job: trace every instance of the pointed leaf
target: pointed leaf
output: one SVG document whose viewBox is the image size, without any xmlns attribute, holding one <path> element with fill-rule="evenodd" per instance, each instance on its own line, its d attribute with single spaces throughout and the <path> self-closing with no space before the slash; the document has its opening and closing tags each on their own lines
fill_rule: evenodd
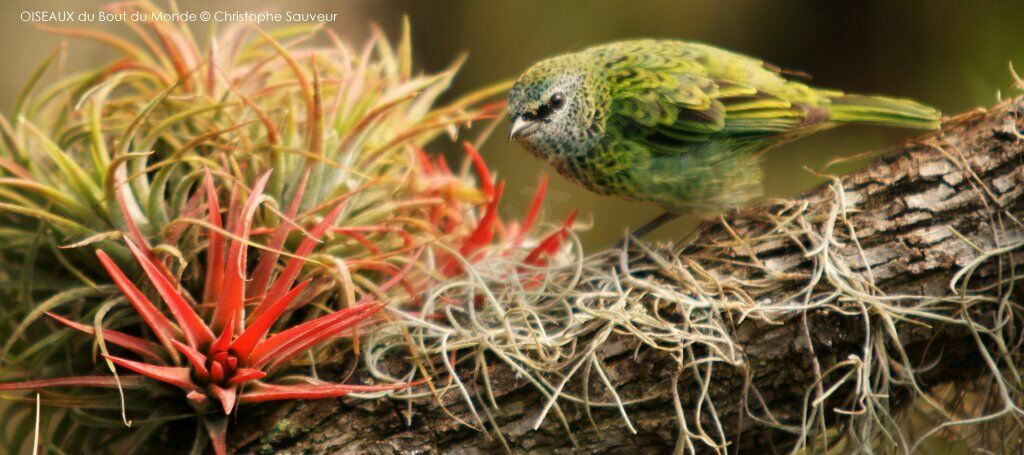
<svg viewBox="0 0 1024 455">
<path fill-rule="evenodd" d="M 228 387 L 221 387 L 216 384 L 211 384 L 210 388 L 212 392 L 218 399 L 222 405 L 225 415 L 230 414 L 235 405 L 237 397 L 237 386 L 233 385 Z"/>
<path fill-rule="evenodd" d="M 275 362 L 280 359 L 285 359 L 314 345 L 330 338 L 365 319 L 383 307 L 377 303 L 366 303 L 353 307 L 343 309 L 298 325 L 274 335 L 258 344 L 253 350 L 249 359 L 249 366 L 256 368 L 261 368 L 269 363 Z"/>
<path fill-rule="evenodd" d="M 575 219 L 577 212 L 574 210 L 567 218 L 559 230 L 551 234 L 543 240 L 530 252 L 524 260 L 524 264 L 533 265 L 542 265 L 544 260 L 540 255 L 550 255 L 556 252 L 568 234 L 568 230 L 572 225 Z"/>
<path fill-rule="evenodd" d="M 129 183 L 120 181 L 120 176 L 127 174 L 123 168 L 121 168 L 114 174 L 116 175 L 114 184 L 116 188 L 115 191 L 116 198 L 120 213 L 126 224 L 130 237 L 146 252 L 147 256 L 151 255 L 150 248 L 136 222 L 127 203 L 127 197 L 132 196 L 127 192 L 130 191 Z M 137 203 L 133 197 L 133 202 Z"/>
<path fill-rule="evenodd" d="M 271 289 L 253 312 L 251 317 L 255 318 L 262 314 L 273 303 L 280 300 L 294 282 L 300 272 L 304 262 L 301 258 L 308 256 L 326 231 L 334 222 L 341 213 L 346 204 L 346 199 L 329 212 L 310 232 L 309 236 L 303 240 L 299 247 L 295 252 L 295 256 L 289 261 L 284 270 L 277 278 Z"/>
<path fill-rule="evenodd" d="M 225 276 L 222 293 L 215 307 L 211 325 L 215 329 L 224 329 L 228 321 L 241 322 L 245 292 L 247 241 L 250 235 L 252 219 L 271 173 L 269 170 L 261 176 L 254 186 L 239 215 L 232 223 L 232 229 L 236 239 L 231 240 L 225 271 Z"/>
<path fill-rule="evenodd" d="M 174 345 L 190 362 L 200 378 L 208 380 L 210 376 L 210 374 L 206 367 L 206 363 L 207 359 L 205 355 L 185 344 L 174 340 Z"/>
<path fill-rule="evenodd" d="M 302 282 L 280 299 L 270 304 L 265 312 L 259 315 L 231 345 L 231 349 L 240 359 L 247 360 L 249 355 L 258 342 L 262 339 L 280 316 L 291 304 L 295 299 L 306 287 L 313 280 L 309 279 Z"/>
<path fill-rule="evenodd" d="M 172 341 L 180 337 L 178 330 L 141 292 L 124 274 L 103 250 L 97 250 L 96 254 L 102 265 L 131 304 L 165 347 L 169 350 L 173 349 Z"/>
<path fill-rule="evenodd" d="M 130 239 L 125 239 L 126 243 L 150 280 L 167 305 L 182 331 L 189 345 L 195 348 L 206 345 L 213 340 L 212 332 L 202 321 L 188 302 L 180 295 L 175 287 Z"/>
<path fill-rule="evenodd" d="M 173 367 L 156 365 L 133 361 L 114 356 L 104 355 L 104 357 L 119 366 L 158 381 L 162 382 L 187 390 L 195 390 L 199 388 L 191 379 L 190 374 L 190 369 L 187 367 Z"/>
<path fill-rule="evenodd" d="M 236 316 L 235 314 L 230 314 L 221 333 L 211 346 L 209 350 L 211 356 L 219 352 L 226 352 L 230 346 L 233 335 Z"/>
<path fill-rule="evenodd" d="M 51 387 L 84 387 L 107 388 L 113 389 L 118 387 L 118 379 L 113 376 L 72 376 L 66 377 L 25 381 L 4 383 L 0 383 L 0 391 L 21 390 L 32 390 Z M 142 377 L 128 376 L 122 376 L 120 379 L 122 386 L 128 388 L 134 388 L 141 383 L 137 380 Z"/>
<path fill-rule="evenodd" d="M 147 358 L 158 361 L 162 361 L 161 348 L 158 344 L 118 331 L 110 329 L 103 329 L 103 336 L 105 340 Z M 95 329 L 91 326 L 86 325 L 75 322 L 50 312 L 44 313 L 63 325 L 90 335 L 95 335 Z"/>
<path fill-rule="evenodd" d="M 215 229 L 211 229 L 209 233 L 209 245 L 207 251 L 207 265 L 203 301 L 208 303 L 213 301 L 219 296 L 223 280 L 224 266 L 224 243 L 223 236 Z M 208 205 L 208 218 L 211 225 L 218 229 L 222 227 L 219 200 L 209 169 L 206 169 L 204 184 Z"/>
<path fill-rule="evenodd" d="M 494 198 L 495 194 L 495 186 L 490 172 L 487 167 L 485 162 L 476 149 L 468 142 L 463 142 L 463 148 L 470 157 L 481 182 L 482 189 L 489 198 Z"/>
<path fill-rule="evenodd" d="M 494 191 L 493 196 L 487 206 L 486 211 L 475 230 L 467 237 L 460 250 L 460 254 L 468 258 L 474 252 L 491 243 L 494 235 L 494 226 L 497 221 L 497 210 L 504 188 L 504 182 L 500 182 Z"/>
<path fill-rule="evenodd" d="M 328 339 L 339 335 L 344 331 L 362 321 L 384 307 L 386 303 L 374 302 L 366 302 L 304 323 L 279 333 L 257 345 L 250 357 L 250 367 L 261 368 L 269 362 L 271 370 L 288 361 L 292 356 Z M 424 250 L 419 248 L 411 257 L 407 265 L 379 288 L 379 292 L 384 293 L 403 281 L 414 266 Z"/>
<path fill-rule="evenodd" d="M 239 384 L 250 381 L 261 379 L 267 375 L 266 373 L 260 370 L 248 368 L 239 368 L 236 372 L 235 376 L 229 380 L 229 384 Z"/>
<path fill-rule="evenodd" d="M 370 386 L 364 385 L 331 384 L 327 383 L 304 385 L 280 385 L 260 383 L 256 383 L 242 394 L 240 398 L 240 403 L 250 403 L 280 400 L 307 399 L 320 399 L 340 397 L 353 392 L 376 392 L 401 389 L 408 387 L 413 384 L 407 383 L 391 384 Z"/>
<path fill-rule="evenodd" d="M 276 228 L 267 248 L 262 251 L 257 265 L 251 277 L 250 286 L 247 293 L 248 298 L 264 294 L 269 286 L 272 273 L 280 255 L 279 251 L 283 248 L 294 219 L 299 210 L 309 177 L 311 168 L 307 167 L 296 189 L 286 212 Z"/>
</svg>

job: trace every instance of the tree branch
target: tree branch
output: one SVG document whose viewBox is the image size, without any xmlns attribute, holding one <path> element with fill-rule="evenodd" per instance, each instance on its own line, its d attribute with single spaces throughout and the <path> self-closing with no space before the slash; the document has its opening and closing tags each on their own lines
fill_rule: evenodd
<svg viewBox="0 0 1024 455">
<path fill-rule="evenodd" d="M 922 433 L 909 430 L 898 411 L 924 402 L 942 422 L 982 415 L 995 419 L 1018 411 L 1020 383 L 1012 363 L 1020 355 L 1020 288 L 1013 268 L 1024 259 L 1024 228 L 1017 219 L 1024 205 L 1024 139 L 1020 134 L 1024 102 L 1018 97 L 986 111 L 971 112 L 946 121 L 942 131 L 902 144 L 865 168 L 791 201 L 776 201 L 710 221 L 684 246 L 647 249 L 635 245 L 628 254 L 612 251 L 590 258 L 576 292 L 580 297 L 601 290 L 613 276 L 629 306 L 662 321 L 675 321 L 681 341 L 668 347 L 649 344 L 626 323 L 595 325 L 579 342 L 608 337 L 595 346 L 592 362 L 579 353 L 560 374 L 549 375 L 555 385 L 566 379 L 566 393 L 608 403 L 616 398 L 600 379 L 606 375 L 620 399 L 639 401 L 623 407 L 636 434 L 631 433 L 618 406 L 585 407 L 566 400 L 557 401 L 571 429 L 572 438 L 552 410 L 537 430 L 532 427 L 549 400 L 504 363 L 493 362 L 487 371 L 498 407 L 480 406 L 479 413 L 491 422 L 486 433 L 456 422 L 430 397 L 411 403 L 397 400 L 297 402 L 247 417 L 233 429 L 239 451 L 392 452 L 452 451 L 490 452 L 506 446 L 514 452 L 579 449 L 588 452 L 691 450 L 698 452 L 773 447 L 780 450 L 823 443 L 821 427 L 847 432 L 846 442 L 912 449 Z M 988 385 L 977 401 L 987 404 L 967 410 L 957 406 L 956 392 L 939 386 L 954 383 Z M 475 420 L 456 392 L 442 397 L 448 411 L 471 423 Z M 582 358 L 584 368 L 568 372 Z M 413 418 L 408 426 L 404 414 L 411 409 Z M 827 444 L 837 443 L 833 431 Z"/>
</svg>

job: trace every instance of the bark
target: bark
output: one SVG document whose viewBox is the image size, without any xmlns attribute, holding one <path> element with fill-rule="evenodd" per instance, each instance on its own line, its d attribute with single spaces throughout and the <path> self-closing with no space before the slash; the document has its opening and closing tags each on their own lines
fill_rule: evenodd
<svg viewBox="0 0 1024 455">
<path fill-rule="evenodd" d="M 861 252 L 853 241 L 834 246 L 836 255 L 862 265 L 851 272 L 872 275 L 879 291 L 889 295 L 906 294 L 956 297 L 949 285 L 953 276 L 986 251 L 1024 240 L 1024 228 L 1014 220 L 1024 206 L 1024 144 L 1021 134 L 1024 103 L 1019 97 L 985 111 L 970 112 L 947 120 L 941 130 L 893 148 L 864 169 L 840 178 L 846 201 L 857 208 L 847 217 L 859 236 Z M 728 450 L 790 447 L 796 440 L 794 433 L 759 422 L 768 408 L 781 424 L 800 426 L 806 399 L 817 397 L 818 374 L 851 357 L 864 354 L 865 319 L 829 308 L 775 315 L 776 324 L 746 317 L 736 310 L 722 312 L 741 354 L 737 365 L 717 364 L 707 393 L 730 444 Z M 637 434 L 628 432 L 617 409 L 593 409 L 592 422 L 581 407 L 563 404 L 577 447 L 551 414 L 536 431 L 531 428 L 546 399 L 497 362 L 491 371 L 500 410 L 494 417 L 513 452 L 666 452 L 676 447 L 678 423 L 672 392 L 674 378 L 683 408 L 695 409 L 700 368 L 680 368 L 677 359 L 662 351 L 641 347 L 627 335 L 615 335 L 599 350 L 612 382 L 623 397 L 652 396 L 661 398 L 626 407 Z M 242 452 L 282 451 L 400 453 L 441 452 L 476 453 L 503 450 L 500 442 L 492 435 L 458 424 L 431 399 L 414 403 L 412 425 L 405 425 L 406 402 L 393 401 L 328 400 L 315 402 L 295 402 L 242 417 L 234 427 L 232 444 Z M 910 363 L 920 368 L 915 378 L 921 391 L 928 392 L 943 384 L 968 382 L 989 375 L 977 338 L 961 325 L 899 323 L 898 339 Z M 753 256 L 784 277 L 744 291 L 756 302 L 783 302 L 806 284 L 814 265 L 792 239 L 781 239 L 725 249 L 729 254 L 707 270 L 711 275 L 756 281 L 762 275 L 736 264 Z M 706 226 L 681 254 L 661 246 L 657 252 L 685 260 L 715 251 L 721 256 L 726 241 L 765 231 L 766 215 L 794 205 L 792 201 L 778 201 L 723 216 L 723 220 Z M 986 262 L 971 275 L 971 293 L 998 295 L 997 279 L 1008 277 L 1013 263 L 1024 260 L 1024 252 L 1019 247 Z M 852 390 L 843 385 L 826 402 L 824 420 L 831 426 L 845 423 L 852 417 L 834 412 L 836 407 L 851 406 Z M 645 264 L 641 251 L 633 250 L 632 268 L 655 282 L 672 284 L 673 272 L 656 263 Z M 828 214 L 835 185 L 825 185 L 797 199 L 815 213 Z M 915 395 L 907 384 L 894 383 L 887 405 L 896 411 L 910 403 Z M 970 317 L 980 323 L 995 319 L 996 304 L 971 306 Z M 620 255 L 609 253 L 596 258 L 608 268 L 619 267 Z M 467 419 L 466 407 L 453 398 L 448 409 Z M 1014 314 L 1002 332 L 1012 338 L 1019 323 Z M 952 303 L 942 310 L 959 318 L 963 309 Z M 710 426 L 706 402 L 701 424 Z M 1018 303 L 1020 290 L 1006 297 Z M 1019 353 L 1019 346 L 1010 344 L 1010 355 Z M 698 423 L 688 416 L 690 429 Z M 713 450 L 698 444 L 697 451 Z"/>
</svg>

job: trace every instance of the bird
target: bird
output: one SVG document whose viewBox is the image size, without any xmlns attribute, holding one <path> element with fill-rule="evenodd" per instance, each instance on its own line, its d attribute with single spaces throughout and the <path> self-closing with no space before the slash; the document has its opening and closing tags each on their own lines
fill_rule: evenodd
<svg viewBox="0 0 1024 455">
<path fill-rule="evenodd" d="M 910 99 L 848 93 L 806 85 L 807 75 L 781 69 L 762 60 L 705 44 L 675 40 L 642 39 L 608 43 L 538 61 L 519 77 L 509 91 L 507 108 L 511 124 L 508 138 L 551 165 L 563 176 L 596 193 L 659 206 L 664 213 L 631 233 L 638 238 L 683 214 L 695 214 L 705 219 L 748 203 L 760 195 L 763 178 L 763 152 L 790 141 L 840 125 L 855 123 L 933 130 L 940 126 L 940 111 Z"/>
</svg>

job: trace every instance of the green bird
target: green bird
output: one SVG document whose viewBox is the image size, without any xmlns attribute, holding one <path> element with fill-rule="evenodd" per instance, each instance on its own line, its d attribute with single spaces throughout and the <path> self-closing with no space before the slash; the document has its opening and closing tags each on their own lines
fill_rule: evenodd
<svg viewBox="0 0 1024 455">
<path fill-rule="evenodd" d="M 908 99 L 846 94 L 840 91 L 814 88 L 785 76 L 797 76 L 754 58 L 702 44 L 667 40 L 638 40 L 610 43 L 540 61 L 519 78 L 509 93 L 508 107 L 511 118 L 510 140 L 518 142 L 534 155 L 550 163 L 562 175 L 595 192 L 661 206 L 667 212 L 633 233 L 639 237 L 683 213 L 711 215 L 745 203 L 760 195 L 763 176 L 761 156 L 768 149 L 812 133 L 849 122 L 934 130 L 939 126 L 940 111 Z"/>
</svg>

